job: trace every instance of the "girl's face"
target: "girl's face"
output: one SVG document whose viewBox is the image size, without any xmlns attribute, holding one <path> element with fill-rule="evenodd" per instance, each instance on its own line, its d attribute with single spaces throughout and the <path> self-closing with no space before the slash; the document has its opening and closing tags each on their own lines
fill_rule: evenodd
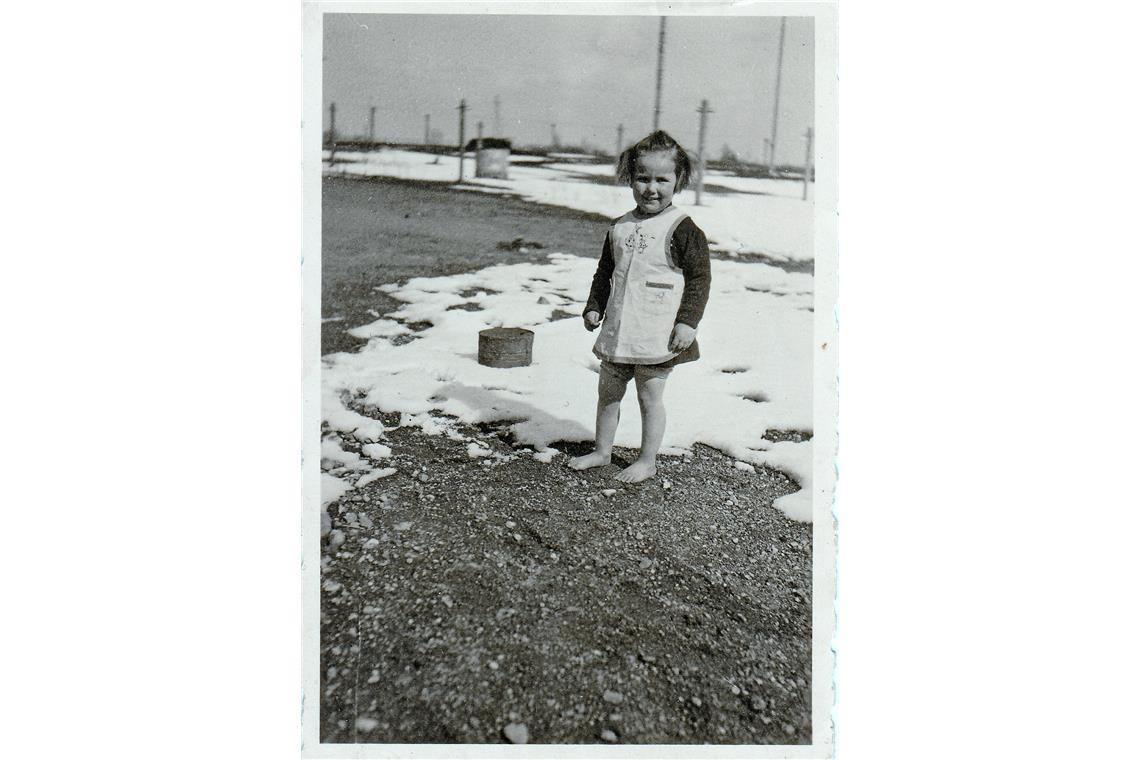
<svg viewBox="0 0 1140 760">
<path fill-rule="evenodd" d="M 638 209 L 644 214 L 651 215 L 662 211 L 671 204 L 677 181 L 675 162 L 670 151 L 653 151 L 637 157 L 631 180 L 631 186 Z"/>
</svg>

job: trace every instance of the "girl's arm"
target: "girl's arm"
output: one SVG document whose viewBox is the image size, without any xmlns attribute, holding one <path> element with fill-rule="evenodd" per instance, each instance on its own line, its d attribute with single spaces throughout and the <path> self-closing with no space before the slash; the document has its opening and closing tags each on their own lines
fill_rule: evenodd
<svg viewBox="0 0 1140 760">
<path fill-rule="evenodd" d="M 703 316 L 708 299 L 711 286 L 711 275 L 708 244 L 703 231 L 690 219 L 685 219 L 675 230 L 672 242 L 676 263 L 681 268 L 684 278 L 684 289 L 675 322 L 687 325 L 695 330 Z"/>
<path fill-rule="evenodd" d="M 600 316 L 604 315 L 611 289 L 611 278 L 615 265 L 610 243 L 610 234 L 607 232 L 600 261 L 594 275 L 589 296 L 583 315 L 593 310 Z"/>
</svg>

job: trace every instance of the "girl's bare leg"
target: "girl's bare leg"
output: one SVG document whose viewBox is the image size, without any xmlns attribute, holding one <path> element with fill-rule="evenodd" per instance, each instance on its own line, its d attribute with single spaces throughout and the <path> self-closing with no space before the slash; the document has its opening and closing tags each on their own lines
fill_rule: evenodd
<svg viewBox="0 0 1140 760">
<path fill-rule="evenodd" d="M 641 448 L 638 459 L 615 477 L 620 481 L 630 483 L 640 482 L 656 474 L 656 457 L 662 443 L 666 422 L 666 412 L 663 399 L 666 376 L 657 377 L 638 377 L 636 381 L 642 424 Z"/>
<path fill-rule="evenodd" d="M 572 469 L 580 470 L 610 464 L 613 443 L 620 416 L 620 404 L 625 392 L 626 384 L 603 368 L 599 373 L 598 398 L 596 425 L 595 448 L 593 452 L 570 460 L 569 465 Z"/>
</svg>

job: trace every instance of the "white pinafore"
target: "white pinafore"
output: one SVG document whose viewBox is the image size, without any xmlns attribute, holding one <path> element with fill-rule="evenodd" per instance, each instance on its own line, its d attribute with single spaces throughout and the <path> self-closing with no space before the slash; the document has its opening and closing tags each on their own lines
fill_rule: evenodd
<svg viewBox="0 0 1140 760">
<path fill-rule="evenodd" d="M 642 219 L 629 212 L 614 223 L 609 232 L 610 248 L 614 258 L 614 269 L 611 278 L 611 290 L 602 325 L 593 350 L 599 358 L 613 363 L 634 364 L 657 364 L 673 358 L 680 352 L 669 351 L 668 345 L 684 288 L 683 272 L 671 258 L 670 244 L 675 228 L 689 215 L 673 206 L 654 216 Z"/>
</svg>

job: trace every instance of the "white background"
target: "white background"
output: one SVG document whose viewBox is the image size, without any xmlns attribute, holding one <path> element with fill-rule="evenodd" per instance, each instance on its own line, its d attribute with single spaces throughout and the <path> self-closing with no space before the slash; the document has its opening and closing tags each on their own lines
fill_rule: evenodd
<svg viewBox="0 0 1140 760">
<path fill-rule="evenodd" d="M 984 3 L 851 2 L 840 7 L 840 429 L 837 749 L 839 758 L 1103 757 L 1126 755 L 1135 709 L 1136 488 L 1136 148 L 1134 22 L 1122 4 L 1055 10 Z M 292 757 L 300 750 L 300 591 L 300 6 L 262 0 L 216 6 L 56 3 L 8 11 L 0 53 L 6 102 L 4 183 L 5 507 L 6 757 Z"/>
</svg>

